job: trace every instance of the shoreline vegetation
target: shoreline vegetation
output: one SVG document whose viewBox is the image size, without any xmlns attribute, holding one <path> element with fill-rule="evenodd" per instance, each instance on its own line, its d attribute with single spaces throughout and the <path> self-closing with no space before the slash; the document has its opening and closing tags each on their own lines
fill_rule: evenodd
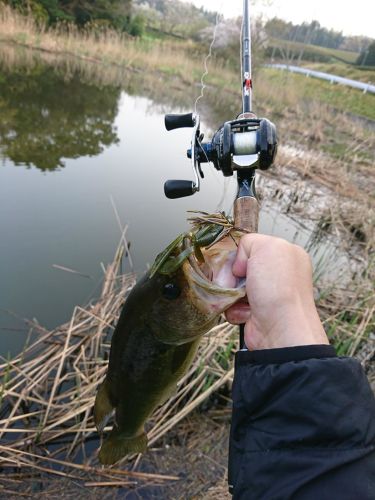
<svg viewBox="0 0 375 500">
<path fill-rule="evenodd" d="M 173 398 L 156 412 L 151 429 L 151 441 L 155 449 L 144 457 L 124 462 L 126 468 L 102 469 L 96 462 L 97 436 L 91 413 L 97 387 L 104 375 L 108 357 L 109 337 L 122 306 L 122 299 L 134 284 L 134 275 L 122 275 L 120 263 L 127 253 L 126 242 L 118 248 L 114 261 L 105 270 L 101 295 L 95 303 L 85 308 L 76 308 L 70 322 L 49 332 L 34 322 L 27 322 L 30 334 L 23 352 L 13 358 L 0 360 L 0 401 L 1 468 L 0 493 L 33 495 L 38 490 L 61 489 L 60 482 L 51 486 L 51 478 L 79 483 L 80 494 L 101 496 L 104 491 L 111 497 L 114 488 L 168 487 L 181 488 L 182 467 L 179 481 L 169 473 L 164 461 L 179 447 L 199 463 L 199 452 L 206 460 L 217 461 L 219 478 L 225 476 L 225 464 L 219 463 L 223 448 L 216 449 L 230 418 L 229 388 L 233 372 L 231 368 L 237 340 L 234 329 L 224 323 L 203 340 L 199 356 Z M 348 267 L 340 270 L 345 279 L 331 278 L 324 266 L 316 271 L 315 284 L 318 309 L 327 332 L 339 355 L 357 356 L 368 371 L 371 383 L 375 384 L 375 372 L 371 363 L 375 354 L 375 219 L 374 130 L 368 127 L 366 120 L 356 120 L 351 114 L 375 120 L 374 96 L 362 94 L 354 89 L 346 89 L 258 67 L 256 71 L 256 107 L 260 116 L 265 115 L 277 123 L 281 145 L 275 169 L 259 176 L 264 200 L 276 199 L 281 212 L 293 218 L 311 222 L 315 227 L 310 243 L 311 247 L 328 239 L 348 254 Z M 20 66 L 31 67 L 36 54 L 42 64 L 48 64 L 67 77 L 76 71 L 87 82 L 94 81 L 101 85 L 115 85 L 135 94 L 141 92 L 158 105 L 176 101 L 176 106 L 189 109 L 199 93 L 205 50 L 188 41 L 160 41 L 140 40 L 108 30 L 91 32 L 64 25 L 53 29 L 48 29 L 0 4 L 0 62 L 10 68 Z M 238 73 L 218 59 L 211 61 L 202 113 L 211 127 L 237 114 L 240 89 Z M 197 428 L 201 425 L 210 418 L 210 442 L 197 435 Z M 198 498 L 211 498 L 205 489 L 205 478 L 194 482 Z M 211 496 L 216 499 L 228 497 L 220 492 Z M 147 460 L 158 455 L 152 467 Z M 203 417 L 199 420 L 199 410 L 203 408 Z M 169 470 L 175 470 L 171 459 Z M 198 418 L 193 425 L 190 418 Z"/>
<path fill-rule="evenodd" d="M 207 46 L 188 40 L 168 40 L 137 38 L 107 27 L 87 28 L 80 28 L 70 23 L 61 23 L 49 28 L 44 23 L 39 23 L 30 15 L 23 15 L 0 2 L 0 42 L 5 42 L 60 56 L 74 57 L 92 63 L 118 67 L 128 71 L 155 73 L 177 80 L 186 85 L 195 85 L 200 81 L 203 70 L 203 61 L 207 53 Z M 281 101 L 279 94 L 280 87 L 285 87 L 285 82 L 290 87 L 289 94 L 293 94 L 290 104 L 294 104 L 303 97 L 322 102 L 343 112 L 350 113 L 375 121 L 374 96 L 326 82 L 317 83 L 299 75 L 282 75 L 276 70 L 259 67 L 262 56 L 255 51 L 254 63 L 255 67 L 255 84 L 259 83 L 255 97 L 261 102 L 272 99 L 272 106 Z M 210 61 L 209 73 L 206 79 L 206 85 L 238 95 L 240 88 L 238 72 L 233 70 L 233 65 L 227 53 L 218 51 L 218 56 Z M 363 71 L 351 69 L 351 78 L 363 79 Z"/>
<path fill-rule="evenodd" d="M 188 42 L 156 40 L 147 40 L 132 37 L 125 33 L 121 33 L 109 28 L 87 29 L 78 27 L 72 24 L 61 24 L 50 28 L 36 22 L 32 16 L 24 16 L 7 6 L 0 3 L 0 41 L 6 42 L 57 55 L 73 56 L 88 62 L 117 66 L 129 71 L 156 71 L 179 77 L 186 83 L 193 83 L 202 72 L 202 66 L 201 61 L 193 60 L 188 52 L 195 49 L 193 42 Z M 226 78 L 230 76 L 229 81 L 233 80 L 233 73 L 220 67 L 221 78 Z"/>
</svg>

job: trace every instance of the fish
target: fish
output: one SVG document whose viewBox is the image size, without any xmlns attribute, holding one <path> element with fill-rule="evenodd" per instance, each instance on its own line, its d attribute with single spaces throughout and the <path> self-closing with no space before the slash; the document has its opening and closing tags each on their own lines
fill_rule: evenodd
<svg viewBox="0 0 375 500">
<path fill-rule="evenodd" d="M 153 266 L 138 282 L 127 297 L 112 337 L 108 368 L 104 382 L 99 386 L 94 406 L 94 419 L 98 432 L 102 433 L 111 415 L 115 415 L 113 427 L 108 436 L 102 443 L 99 453 L 99 460 L 104 465 L 113 465 L 128 454 L 141 453 L 147 451 L 147 437 L 145 425 L 155 409 L 167 401 L 177 390 L 177 383 L 188 370 L 197 352 L 201 337 L 218 323 L 222 313 L 246 294 L 244 285 L 232 274 L 231 269 L 236 253 L 236 240 L 232 234 L 238 235 L 224 214 L 212 216 L 204 213 L 199 217 L 195 217 L 192 231 L 182 234 L 158 255 Z"/>
</svg>

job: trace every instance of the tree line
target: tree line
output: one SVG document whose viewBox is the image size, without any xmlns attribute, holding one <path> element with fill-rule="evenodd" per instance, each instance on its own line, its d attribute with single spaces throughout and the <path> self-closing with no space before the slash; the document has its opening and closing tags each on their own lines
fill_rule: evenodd
<svg viewBox="0 0 375 500">
<path fill-rule="evenodd" d="M 127 32 L 135 36 L 140 36 L 144 33 L 145 28 L 178 37 L 200 40 L 200 33 L 214 25 L 216 21 L 216 12 L 211 12 L 177 0 L 0 0 L 25 14 L 31 14 L 38 20 L 50 25 L 62 22 L 72 22 L 81 27 L 88 25 L 108 27 Z M 374 66 L 375 41 L 371 38 L 362 36 L 345 36 L 340 32 L 322 27 L 318 21 L 313 21 L 309 23 L 295 24 L 275 17 L 264 24 L 264 30 L 268 37 L 336 49 L 353 51 L 360 54 L 356 64 L 363 66 Z"/>
<path fill-rule="evenodd" d="M 60 22 L 73 22 L 79 26 L 83 26 L 89 23 L 96 23 L 109 26 L 122 31 L 131 31 L 134 20 L 131 15 L 132 0 L 2 0 L 7 4 L 25 14 L 30 13 L 38 20 L 46 23 L 50 25 Z"/>
<path fill-rule="evenodd" d="M 51 25 L 61 22 L 72 22 L 81 27 L 90 24 L 109 26 L 120 31 L 125 31 L 135 36 L 143 35 L 146 23 L 149 28 L 158 30 L 176 36 L 189 37 L 208 25 L 215 23 L 216 13 L 175 0 L 33 0 L 0 0 L 21 12 L 25 14 L 31 14 L 38 20 Z"/>
<path fill-rule="evenodd" d="M 195 38 L 200 31 L 208 26 L 214 25 L 216 21 L 216 12 L 207 11 L 203 7 L 199 8 L 190 3 L 187 3 L 176 0 L 133 0 L 133 6 L 135 11 L 141 14 L 147 25 L 151 30 L 155 30 L 170 35 L 185 38 Z"/>
<path fill-rule="evenodd" d="M 305 22 L 301 24 L 294 24 L 276 17 L 266 22 L 265 27 L 268 36 L 285 40 L 315 45 L 328 48 L 337 49 L 348 50 L 356 52 L 362 52 L 374 41 L 368 37 L 362 36 L 344 36 L 343 33 L 321 26 L 319 22 L 315 20 L 309 23 Z"/>
</svg>

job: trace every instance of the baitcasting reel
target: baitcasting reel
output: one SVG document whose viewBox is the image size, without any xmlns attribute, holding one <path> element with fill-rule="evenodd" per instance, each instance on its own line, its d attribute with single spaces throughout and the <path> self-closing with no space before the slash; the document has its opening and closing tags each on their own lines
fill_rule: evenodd
<svg viewBox="0 0 375 500">
<path fill-rule="evenodd" d="M 208 143 L 202 143 L 204 136 L 200 130 L 200 116 L 194 113 L 183 115 L 165 115 L 165 126 L 168 131 L 187 127 L 194 128 L 191 144 L 191 149 L 188 150 L 187 155 L 192 161 L 192 166 L 196 181 L 178 180 L 170 180 L 166 182 L 164 187 L 165 195 L 171 199 L 175 199 L 192 195 L 200 190 L 200 177 L 205 178 L 200 164 L 212 162 L 217 170 L 222 172 L 224 176 L 232 176 L 235 171 L 239 172 L 246 170 L 258 168 L 266 170 L 271 166 L 275 159 L 277 151 L 277 137 L 275 124 L 266 119 L 258 119 L 251 113 L 244 115 L 233 121 L 225 122 L 214 135 L 212 141 Z"/>
</svg>

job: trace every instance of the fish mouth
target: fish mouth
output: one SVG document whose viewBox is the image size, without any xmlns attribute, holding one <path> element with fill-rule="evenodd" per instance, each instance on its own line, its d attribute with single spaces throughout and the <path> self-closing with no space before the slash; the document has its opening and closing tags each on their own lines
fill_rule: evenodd
<svg viewBox="0 0 375 500">
<path fill-rule="evenodd" d="M 192 300 L 198 309 L 206 313 L 210 313 L 219 314 L 223 312 L 236 302 L 246 296 L 245 279 L 240 279 L 233 274 L 232 268 L 237 252 L 237 245 L 235 240 L 229 236 L 211 247 L 200 249 L 203 257 L 203 262 L 193 252 L 183 266 L 185 275 L 190 287 Z M 189 244 L 189 240 L 184 243 Z"/>
</svg>

